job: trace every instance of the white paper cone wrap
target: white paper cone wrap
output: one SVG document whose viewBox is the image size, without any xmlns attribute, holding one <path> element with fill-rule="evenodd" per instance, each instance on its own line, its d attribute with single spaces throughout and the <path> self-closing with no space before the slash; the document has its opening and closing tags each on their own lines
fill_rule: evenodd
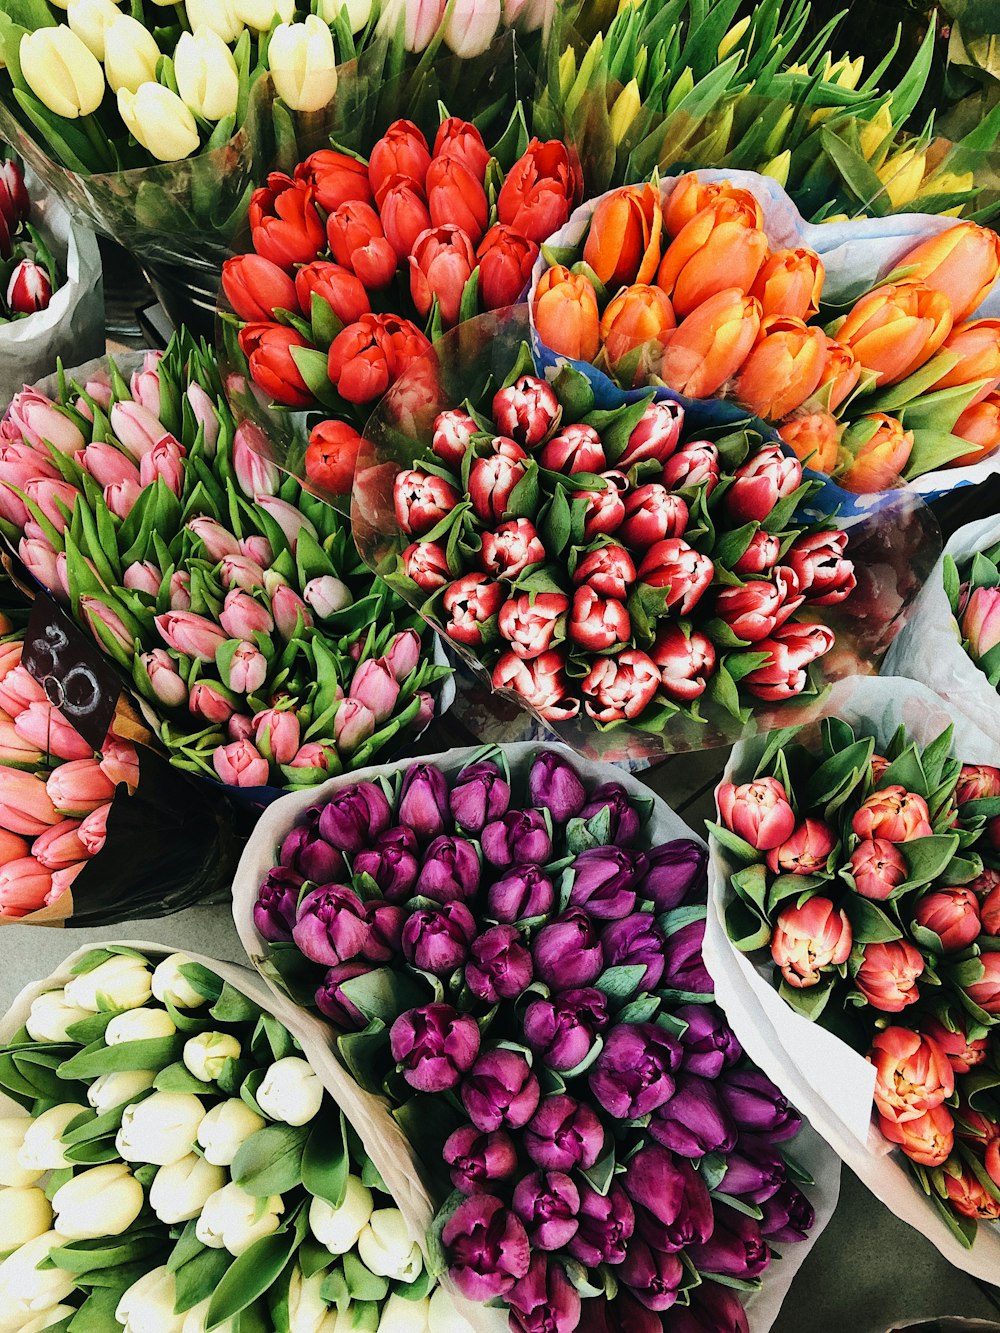
<svg viewBox="0 0 1000 1333">
<path fill-rule="evenodd" d="M 733 945 L 725 928 L 725 911 L 735 895 L 729 880 L 733 867 L 715 839 L 710 840 L 709 905 L 704 951 L 706 964 L 716 983 L 716 996 L 744 1048 L 871 1191 L 900 1218 L 925 1235 L 951 1263 L 975 1276 L 1000 1286 L 1000 1229 L 994 1224 L 982 1223 L 971 1251 L 961 1245 L 912 1176 L 901 1153 L 880 1133 L 872 1119 L 875 1070 L 866 1059 L 828 1031 L 793 1011 L 777 994 L 769 955 L 762 951 L 759 967 Z M 952 723 L 955 727 L 954 753 L 965 762 L 1000 765 L 1000 747 L 983 734 L 968 717 L 924 686 L 910 680 L 884 677 L 843 681 L 834 687 L 829 714 L 851 724 L 860 736 L 875 735 L 877 750 L 888 743 L 901 723 L 919 744 L 927 745 Z M 767 738 L 756 738 L 736 746 L 721 780 L 737 783 L 751 780 Z"/>
<path fill-rule="evenodd" d="M 259 886 L 275 863 L 277 847 L 310 807 L 323 804 L 335 791 L 358 782 L 389 778 L 419 762 L 412 758 L 339 776 L 317 788 L 288 795 L 271 805 L 255 828 L 238 867 L 233 886 L 233 909 L 236 928 L 252 962 L 258 966 L 268 958 L 269 945 L 254 927 L 253 912 Z M 768 1333 L 798 1269 L 832 1215 L 839 1195 L 840 1165 L 835 1155 L 807 1125 L 792 1147 L 794 1155 L 817 1183 L 807 1191 L 816 1212 L 816 1224 L 807 1241 L 778 1247 L 783 1259 L 766 1270 L 763 1288 L 745 1301 L 752 1333 Z M 662 800 L 632 774 L 608 764 L 584 759 L 564 745 L 523 742 L 502 746 L 515 783 L 527 774 L 534 756 L 542 749 L 560 752 L 591 788 L 610 780 L 620 782 L 632 797 L 653 800 L 653 811 L 644 832 L 652 846 L 685 837 L 704 843 Z M 324 1060 L 314 1066 L 338 1101 L 347 1108 L 341 1086 L 354 1082 L 333 1056 L 334 1029 L 298 1011 L 310 1021 L 310 1029 L 323 1028 L 325 1039 Z M 476 747 L 423 756 L 418 760 L 438 766 L 450 781 L 482 748 Z M 479 1307 L 476 1319 L 463 1307 L 464 1316 L 484 1333 L 508 1327 L 501 1311 Z M 265 980 L 283 1006 L 274 1010 L 283 1021 L 289 1002 L 265 975 Z M 404 1139 L 400 1156 L 412 1162 L 412 1153 Z M 381 1171 L 383 1161 L 366 1145 Z M 433 1211 L 428 1200 L 426 1217 L 428 1224 Z"/>
</svg>

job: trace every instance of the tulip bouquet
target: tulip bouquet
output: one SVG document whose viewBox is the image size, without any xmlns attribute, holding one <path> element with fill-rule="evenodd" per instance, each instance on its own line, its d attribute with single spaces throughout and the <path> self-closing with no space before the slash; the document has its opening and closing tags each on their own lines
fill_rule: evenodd
<svg viewBox="0 0 1000 1333">
<path fill-rule="evenodd" d="M 77 384 L 62 375 L 52 398 L 32 389 L 15 398 L 2 428 L 0 509 L 5 530 L 31 573 L 68 604 L 76 620 L 125 671 L 176 766 L 239 787 L 308 785 L 346 765 L 361 764 L 400 734 L 421 731 L 435 711 L 432 690 L 449 671 L 420 658 L 420 638 L 395 595 L 369 575 L 355 550 L 346 521 L 260 457 L 227 410 L 213 357 L 182 332 L 163 355 L 148 353 L 126 382 L 113 360 L 90 369 Z"/>
<path fill-rule="evenodd" d="M 54 257 L 40 232 L 30 223 L 31 201 L 21 165 L 14 156 L 0 154 L 0 323 L 20 319 L 47 309 L 60 280 Z"/>
<path fill-rule="evenodd" d="M 826 720 L 817 748 L 785 732 L 771 737 L 752 772 L 744 772 L 738 755 L 717 794 L 720 821 L 711 832 L 730 874 L 725 924 L 736 948 L 762 959 L 759 970 L 777 985 L 780 1001 L 867 1057 L 873 1078 L 875 1123 L 885 1141 L 899 1147 L 920 1186 L 962 1246 L 977 1244 L 977 1222 L 1000 1219 L 1000 1050 L 995 1037 L 1000 1004 L 1000 820 L 1000 769 L 987 764 L 962 764 L 954 755 L 951 727 L 923 746 L 901 725 L 893 736 L 864 722 Z M 985 1243 L 983 1275 L 995 1280 L 1000 1234 Z M 827 1041 L 814 1058 L 831 1060 Z M 836 1053 L 838 1079 L 846 1070 Z"/>
<path fill-rule="evenodd" d="M 67 1327 L 179 1333 L 271 1329 L 278 1333 L 333 1333 L 335 1329 L 469 1333 L 470 1326 L 428 1273 L 408 1227 L 362 1143 L 291 1034 L 237 968 L 114 944 L 74 954 L 61 973 L 16 1002 L 0 1055 L 0 1087 L 6 1095 L 0 1127 L 0 1178 L 6 1255 L 0 1265 L 0 1328 L 14 1333 Z"/>
<path fill-rule="evenodd" d="M 961 222 L 909 246 L 896 237 L 881 278 L 859 298 L 856 287 L 873 280 L 876 270 L 865 250 L 865 223 L 838 229 L 833 281 L 819 252 L 807 244 L 788 247 L 789 238 L 822 242 L 824 229 L 803 225 L 780 190 L 760 177 L 696 172 L 666 182 L 620 188 L 601 198 L 550 239 L 533 277 L 531 308 L 537 342 L 556 358 L 592 364 L 622 386 L 661 385 L 686 398 L 730 397 L 777 427 L 783 439 L 815 470 L 833 475 L 852 491 L 882 491 L 905 479 L 974 462 L 1000 445 L 1000 341 L 995 318 L 970 318 L 993 292 L 1000 269 L 1000 238 L 973 222 Z"/>
<path fill-rule="evenodd" d="M 758 1290 L 773 1248 L 806 1239 L 816 1216 L 800 1185 L 811 1183 L 783 1147 L 799 1131 L 800 1119 L 767 1079 L 747 1063 L 719 1010 L 701 956 L 706 852 L 635 780 L 603 782 L 608 769 L 569 758 L 567 751 L 520 746 L 448 754 L 324 789 L 302 819 L 303 803 L 273 808 L 252 838 L 234 888 L 238 927 L 264 974 L 333 1024 L 341 1057 L 363 1088 L 387 1093 L 442 1202 L 434 1242 L 456 1288 L 473 1301 L 503 1300 L 515 1331 L 748 1329 L 740 1295 Z"/>
</svg>

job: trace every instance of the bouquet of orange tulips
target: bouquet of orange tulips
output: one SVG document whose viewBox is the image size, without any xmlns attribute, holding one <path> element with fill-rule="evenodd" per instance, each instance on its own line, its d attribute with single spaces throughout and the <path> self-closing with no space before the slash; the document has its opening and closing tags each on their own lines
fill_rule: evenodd
<svg viewBox="0 0 1000 1333">
<path fill-rule="evenodd" d="M 942 468 L 967 466 L 1000 446 L 1000 320 L 972 317 L 992 293 L 1000 270 L 1000 237 L 973 222 L 903 228 L 868 222 L 828 227 L 808 227 L 775 182 L 747 173 L 700 172 L 615 190 L 580 212 L 544 246 L 530 295 L 536 353 L 592 365 L 613 401 L 613 388 L 664 387 L 678 400 L 729 398 L 773 425 L 802 461 L 854 491 L 880 491 Z"/>
</svg>

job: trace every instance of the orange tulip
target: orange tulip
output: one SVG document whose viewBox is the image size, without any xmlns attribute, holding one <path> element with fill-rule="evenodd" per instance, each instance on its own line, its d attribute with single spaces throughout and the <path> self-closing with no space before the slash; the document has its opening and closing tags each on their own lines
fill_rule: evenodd
<svg viewBox="0 0 1000 1333">
<path fill-rule="evenodd" d="M 852 350 L 837 340 L 827 336 L 827 355 L 819 383 L 820 388 L 827 384 L 831 385 L 828 409 L 833 413 L 848 398 L 859 382 L 863 369 Z"/>
<path fill-rule="evenodd" d="M 629 377 L 633 383 L 644 377 L 642 371 L 659 366 L 662 355 L 663 335 L 676 328 L 676 320 L 668 297 L 659 287 L 637 284 L 624 289 L 608 304 L 600 324 L 600 337 L 609 364 L 615 368 L 630 354 L 647 348 L 647 353 L 636 357 L 637 365 Z"/>
<path fill-rule="evenodd" d="M 669 387 L 690 397 L 705 397 L 713 394 L 739 370 L 756 341 L 760 329 L 761 313 L 759 302 L 736 287 L 731 287 L 712 296 L 696 308 L 675 331 L 666 335 L 660 376 Z"/>
<path fill-rule="evenodd" d="M 973 402 L 979 402 L 1000 385 L 1000 319 L 971 320 L 954 329 L 942 346 L 942 350 L 960 354 L 961 360 L 931 387 L 935 390 L 969 384 L 981 380 L 989 381 L 979 392 Z"/>
<path fill-rule="evenodd" d="M 952 319 L 950 302 L 946 296 L 916 281 L 906 281 L 881 287 L 862 297 L 855 305 L 835 334 L 838 341 L 851 349 L 863 366 L 878 373 L 881 387 L 899 382 L 918 369 L 936 352 L 951 331 Z"/>
<path fill-rule="evenodd" d="M 727 181 L 708 183 L 700 182 L 696 173 L 691 172 L 679 177 L 668 199 L 663 216 L 665 234 L 671 238 L 676 237 L 687 223 L 713 201 L 723 198 L 739 199 L 756 209 L 757 226 L 762 226 L 763 216 L 759 204 L 750 192 L 734 187 Z"/>
<path fill-rule="evenodd" d="M 954 1146 L 954 1118 L 946 1106 L 940 1105 L 915 1119 L 898 1124 L 878 1114 L 879 1127 L 886 1138 L 899 1145 L 906 1156 L 924 1166 L 931 1167 L 944 1165 Z"/>
<path fill-rule="evenodd" d="M 907 463 L 913 446 L 913 433 L 904 429 L 897 418 L 882 413 L 872 413 L 851 424 L 842 436 L 842 443 L 854 459 L 839 479 L 843 488 L 860 493 L 873 493 L 888 489 L 898 482 Z"/>
<path fill-rule="evenodd" d="M 688 314 L 710 297 L 722 290 L 737 288 L 748 294 L 767 255 L 767 239 L 757 222 L 758 209 L 739 199 L 719 197 L 693 218 L 670 244 L 659 267 L 657 282 L 670 296 L 676 313 L 681 316 Z"/>
<path fill-rule="evenodd" d="M 800 319 L 792 316 L 771 315 L 762 320 L 759 339 L 744 363 L 735 382 L 735 394 L 756 415 L 772 421 L 779 421 L 800 406 L 817 389 L 826 359 L 826 336 L 821 328 L 808 326 Z"/>
<path fill-rule="evenodd" d="M 661 253 L 662 214 L 658 189 L 649 184 L 618 189 L 604 198 L 595 208 L 582 257 L 609 291 L 616 291 L 624 284 L 648 284 L 655 276 Z"/>
<path fill-rule="evenodd" d="M 1000 393 L 992 392 L 983 399 L 969 406 L 958 419 L 952 430 L 953 434 L 973 444 L 975 448 L 968 453 L 949 461 L 948 467 L 966 466 L 977 462 L 1000 445 Z"/>
<path fill-rule="evenodd" d="M 557 354 L 585 361 L 592 361 L 599 348 L 599 318 L 596 294 L 590 281 L 558 264 L 544 273 L 536 288 L 533 311 L 536 328 L 543 342 Z"/>
<path fill-rule="evenodd" d="M 751 293 L 760 301 L 765 316 L 773 314 L 788 314 L 804 320 L 818 312 L 825 275 L 825 267 L 816 252 L 803 248 L 774 251 L 765 261 L 751 289 Z"/>
<path fill-rule="evenodd" d="M 817 411 L 792 418 L 779 428 L 779 434 L 784 442 L 788 444 L 803 464 L 818 472 L 832 473 L 837 463 L 839 448 L 839 430 L 837 421 L 829 412 Z"/>
<path fill-rule="evenodd" d="M 925 241 L 900 260 L 897 267 L 911 269 L 907 277 L 947 296 L 952 306 L 953 318 L 956 322 L 964 319 L 980 305 L 993 286 L 1000 271 L 1000 237 L 992 230 L 966 220 Z"/>
</svg>

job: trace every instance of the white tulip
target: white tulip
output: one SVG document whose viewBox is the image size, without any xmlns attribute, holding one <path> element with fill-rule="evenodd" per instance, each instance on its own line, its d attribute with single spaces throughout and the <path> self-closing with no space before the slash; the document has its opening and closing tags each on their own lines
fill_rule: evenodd
<svg viewBox="0 0 1000 1333">
<path fill-rule="evenodd" d="M 44 1314 L 71 1294 L 76 1286 L 74 1275 L 58 1268 L 39 1268 L 52 1249 L 63 1244 L 63 1239 L 53 1231 L 49 1231 L 18 1248 L 0 1264 L 0 1333 L 20 1333 L 40 1315 Z"/>
<path fill-rule="evenodd" d="M 291 1275 L 287 1299 L 288 1321 L 288 1333 L 329 1333 L 336 1325 L 330 1323 L 329 1316 L 335 1313 L 321 1294 L 321 1289 L 327 1275 L 325 1271 L 317 1273 L 306 1279 L 300 1269 L 296 1267 Z"/>
<path fill-rule="evenodd" d="M 67 1040 L 67 1028 L 93 1015 L 89 1011 L 66 1001 L 64 991 L 60 990 L 43 993 L 32 1002 L 29 1016 L 25 1024 L 29 1036 L 36 1042 L 62 1042 Z"/>
<path fill-rule="evenodd" d="M 181 1333 L 207 1333 L 207 1319 L 211 1301 L 210 1296 L 194 1307 L 185 1314 Z M 236 1326 L 236 1316 L 220 1325 L 213 1326 L 212 1333 L 234 1333 Z"/>
<path fill-rule="evenodd" d="M 308 15 L 302 23 L 281 24 L 273 33 L 268 48 L 268 61 L 274 86 L 278 94 L 293 111 L 314 112 L 327 105 L 335 94 L 338 82 L 335 52 L 331 30 L 324 20 L 315 15 Z"/>
<path fill-rule="evenodd" d="M 202 1102 L 195 1095 L 183 1093 L 156 1092 L 137 1105 L 126 1107 L 116 1139 L 116 1149 L 126 1161 L 169 1166 L 191 1153 L 205 1112 Z"/>
<path fill-rule="evenodd" d="M 236 112 L 239 95 L 239 75 L 234 56 L 221 36 L 211 28 L 199 28 L 192 34 L 182 33 L 174 52 L 174 70 L 179 94 L 187 106 L 197 115 L 207 120 L 217 122 Z"/>
<path fill-rule="evenodd" d="M 411 1283 L 422 1270 L 422 1258 L 420 1248 L 413 1240 L 401 1212 L 395 1208 L 384 1208 L 373 1211 L 368 1226 L 361 1232 L 357 1242 L 359 1257 L 372 1274 Z"/>
<path fill-rule="evenodd" d="M 127 1042 L 158 1039 L 173 1036 L 176 1032 L 176 1027 L 166 1010 L 153 1007 L 142 1007 L 116 1015 L 107 1025 L 104 1038 L 107 1045 L 112 1046 Z"/>
<path fill-rule="evenodd" d="M 241 19 L 236 15 L 234 0 L 186 0 L 186 11 L 192 32 L 208 29 L 213 30 L 225 43 L 232 43 L 238 40 L 245 26 Z"/>
<path fill-rule="evenodd" d="M 142 1187 L 124 1163 L 114 1162 L 91 1168 L 72 1178 L 58 1189 L 51 1200 L 56 1217 L 54 1229 L 68 1240 L 83 1240 L 122 1235 L 135 1221 L 143 1207 L 144 1195 Z"/>
<path fill-rule="evenodd" d="M 202 1033 L 189 1039 L 185 1044 L 183 1051 L 183 1063 L 190 1073 L 196 1078 L 206 1083 L 211 1083 L 219 1077 L 227 1061 L 240 1059 L 241 1046 L 238 1040 L 232 1035 L 216 1031 Z"/>
<path fill-rule="evenodd" d="M 118 1323 L 124 1325 L 125 1333 L 182 1333 L 184 1315 L 174 1315 L 174 1306 L 176 1299 L 176 1288 L 174 1276 L 163 1266 L 147 1273 L 123 1293 L 116 1310 L 115 1317 Z"/>
<path fill-rule="evenodd" d="M 161 1167 L 154 1178 L 149 1195 L 150 1204 L 158 1219 L 166 1225 L 173 1226 L 197 1217 L 210 1196 L 223 1188 L 227 1181 L 227 1174 L 223 1169 L 192 1153 L 177 1162 Z"/>
<path fill-rule="evenodd" d="M 239 1098 L 233 1098 L 218 1104 L 207 1113 L 199 1128 L 198 1141 L 208 1162 L 217 1166 L 230 1166 L 239 1148 L 248 1137 L 265 1126 L 266 1122 Z"/>
<path fill-rule="evenodd" d="M 444 1288 L 439 1286 L 433 1292 L 430 1298 L 428 1327 L 429 1333 L 475 1333 L 474 1327 L 458 1310 L 450 1293 Z"/>
<path fill-rule="evenodd" d="M 48 107 L 59 115 L 72 119 L 88 115 L 97 110 L 104 98 L 105 90 L 104 72 L 101 65 L 84 44 L 67 26 L 61 24 L 39 28 L 23 35 L 17 52 L 22 74 L 31 91 Z"/>
<path fill-rule="evenodd" d="M 26 1133 L 32 1124 L 32 1116 L 25 1114 L 18 1114 L 0 1119 L 0 1185 L 7 1187 L 21 1188 L 33 1185 L 44 1173 L 44 1169 L 27 1168 L 20 1162 L 19 1157 Z"/>
<path fill-rule="evenodd" d="M 373 1199 L 371 1193 L 355 1175 L 349 1175 L 343 1202 L 335 1208 L 323 1199 L 313 1197 L 309 1211 L 309 1226 L 315 1238 L 333 1254 L 338 1255 L 346 1253 L 353 1248 L 371 1218 L 373 1210 Z"/>
<path fill-rule="evenodd" d="M 155 968 L 152 979 L 152 993 L 162 1004 L 169 1000 L 176 1009 L 187 1009 L 199 1007 L 206 1003 L 206 998 L 193 988 L 180 970 L 182 966 L 190 965 L 191 960 L 182 954 L 175 953 L 162 960 Z"/>
<path fill-rule="evenodd" d="M 134 94 L 142 84 L 155 81 L 157 66 L 161 53 L 154 37 L 146 26 L 129 15 L 121 14 L 105 28 L 105 71 L 108 85 L 115 94 L 124 89 Z"/>
<path fill-rule="evenodd" d="M 104 61 L 105 57 L 106 30 L 109 24 L 120 16 L 122 11 L 110 0 L 69 0 L 66 9 L 69 26 L 99 61 Z"/>
<path fill-rule="evenodd" d="M 259 1239 L 276 1231 L 285 1206 L 281 1196 L 255 1197 L 234 1183 L 230 1183 L 209 1197 L 196 1224 L 196 1238 L 209 1248 L 226 1249 L 236 1258 Z"/>
<path fill-rule="evenodd" d="M 374 7 L 374 0 L 319 0 L 318 15 L 329 24 L 333 24 L 343 9 L 347 10 L 348 21 L 353 35 L 359 33 L 368 23 Z"/>
<path fill-rule="evenodd" d="M 429 1301 L 425 1298 L 419 1301 L 408 1300 L 394 1292 L 383 1306 L 378 1325 L 378 1333 L 429 1333 Z"/>
<path fill-rule="evenodd" d="M 156 1077 L 155 1071 L 116 1071 L 99 1076 L 90 1086 L 87 1093 L 89 1103 L 99 1115 L 113 1108 L 134 1100 L 144 1091 L 152 1087 Z"/>
<path fill-rule="evenodd" d="M 0 1243 L 5 1251 L 25 1244 L 50 1230 L 52 1226 L 52 1208 L 43 1190 L 33 1186 L 16 1188 L 10 1188 L 0 1191 Z"/>
<path fill-rule="evenodd" d="M 322 1083 L 305 1058 L 290 1055 L 273 1064 L 267 1069 L 254 1097 L 263 1113 L 274 1120 L 294 1126 L 304 1126 L 316 1116 L 322 1103 L 324 1092 Z"/>
<path fill-rule="evenodd" d="M 295 11 L 295 0 L 234 0 L 233 9 L 235 16 L 249 27 L 258 32 L 268 32 L 276 20 L 283 23 L 291 21 Z"/>
<path fill-rule="evenodd" d="M 446 45 L 461 59 L 470 59 L 484 53 L 493 41 L 501 21 L 502 9 L 501 0 L 457 0 L 445 22 L 443 37 Z"/>
<path fill-rule="evenodd" d="M 200 149 L 201 141 L 197 124 L 190 110 L 178 95 L 168 88 L 155 82 L 146 82 L 133 94 L 123 87 L 118 94 L 118 110 L 124 124 L 134 139 L 157 159 L 164 162 L 181 161 Z M 198 996 L 197 1003 L 205 1003 L 204 997 Z M 171 1002 L 176 1005 L 176 999 L 171 995 Z"/>
<path fill-rule="evenodd" d="M 145 963 L 138 959 L 127 955 L 115 955 L 90 971 L 72 978 L 63 989 L 67 1003 L 91 1012 L 134 1009 L 144 1005 L 150 997 L 150 972 Z"/>
<path fill-rule="evenodd" d="M 82 1105 L 65 1103 L 50 1109 L 37 1118 L 26 1131 L 18 1157 L 21 1167 L 42 1172 L 59 1169 L 71 1164 L 66 1157 L 61 1139 L 68 1125 L 86 1110 Z"/>
<path fill-rule="evenodd" d="M 67 1305 L 61 1304 L 51 1308 L 20 1329 L 18 1333 L 43 1333 L 45 1329 L 50 1329 L 78 1313 L 77 1309 Z"/>
</svg>

